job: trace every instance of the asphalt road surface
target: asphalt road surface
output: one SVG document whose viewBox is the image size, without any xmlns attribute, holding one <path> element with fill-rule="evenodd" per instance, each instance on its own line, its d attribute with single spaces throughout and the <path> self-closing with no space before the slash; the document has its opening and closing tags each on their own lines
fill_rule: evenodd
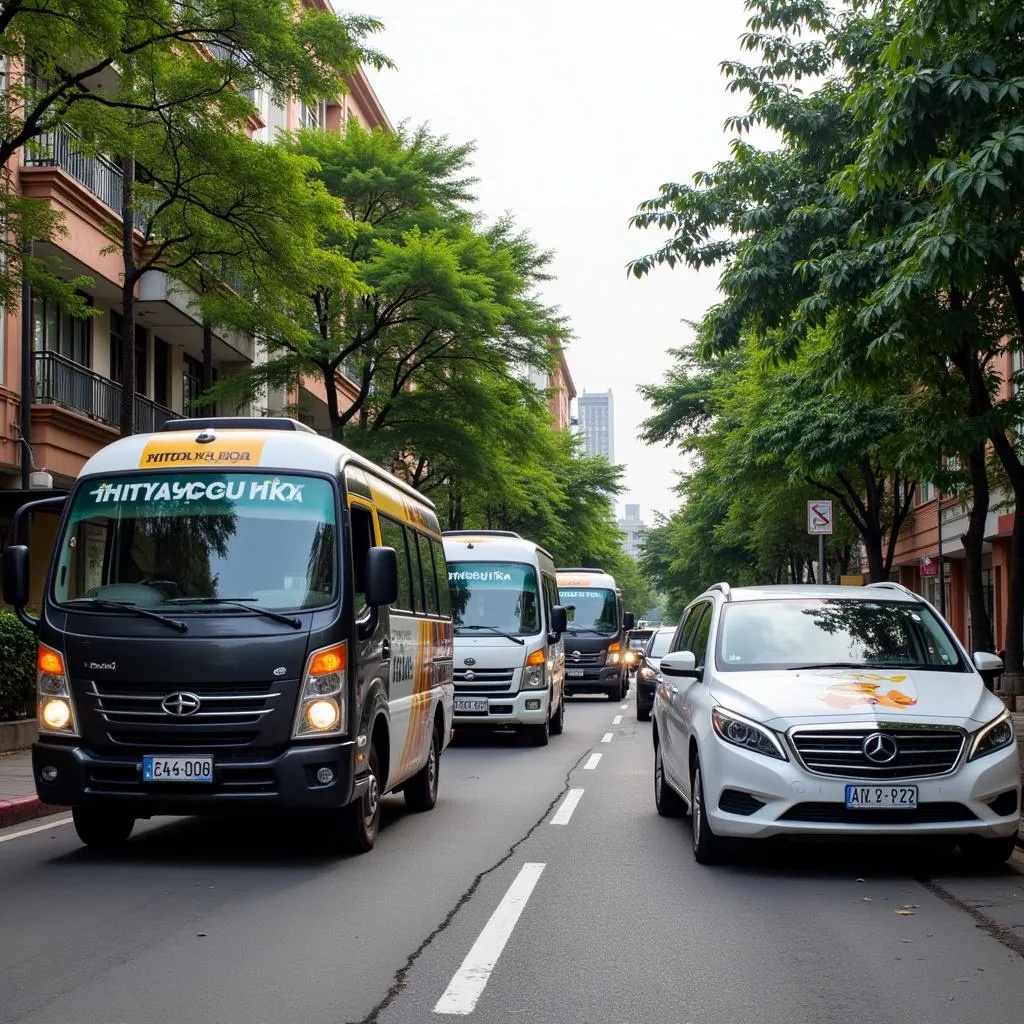
<svg viewBox="0 0 1024 1024">
<path fill-rule="evenodd" d="M 900 848 L 796 847 L 752 850 L 732 867 L 702 869 L 689 854 L 689 822 L 660 819 L 652 804 L 650 723 L 637 723 L 632 694 L 625 706 L 595 697 L 569 701 L 565 733 L 538 750 L 512 737 L 461 738 L 443 757 L 439 803 L 430 814 L 410 815 L 398 796 L 385 801 L 385 823 L 374 851 L 342 859 L 317 846 L 315 832 L 288 822 L 229 823 L 167 818 L 138 824 L 125 853 L 110 858 L 85 851 L 64 815 L 0 831 L 0 1023 L 5 1024 L 419 1024 L 467 1018 L 474 1024 L 766 1024 L 930 1024 L 1024 1020 L 1024 876 L 1009 868 L 986 875 L 968 874 L 953 857 Z"/>
</svg>

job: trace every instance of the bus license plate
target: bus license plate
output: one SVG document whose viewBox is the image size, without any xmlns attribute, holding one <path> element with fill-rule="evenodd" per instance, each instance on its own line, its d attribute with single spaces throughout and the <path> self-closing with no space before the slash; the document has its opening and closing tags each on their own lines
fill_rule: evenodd
<svg viewBox="0 0 1024 1024">
<path fill-rule="evenodd" d="M 847 785 L 845 790 L 846 798 L 845 802 L 848 809 L 870 809 L 879 808 L 902 809 L 917 809 L 918 788 L 914 786 Z"/>
<path fill-rule="evenodd" d="M 488 714 L 488 701 L 484 699 L 460 698 L 454 698 L 454 710 L 458 711 L 484 714 Z"/>
<path fill-rule="evenodd" d="M 566 669 L 566 676 L 570 678 L 582 678 L 584 674 L 584 669 Z"/>
<path fill-rule="evenodd" d="M 199 757 L 144 755 L 142 763 L 144 782 L 172 782 L 213 783 L 213 759 L 209 757 Z"/>
</svg>

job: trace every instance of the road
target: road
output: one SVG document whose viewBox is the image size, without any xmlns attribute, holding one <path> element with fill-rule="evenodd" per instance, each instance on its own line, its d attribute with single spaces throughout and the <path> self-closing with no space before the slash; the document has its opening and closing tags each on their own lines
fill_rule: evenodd
<svg viewBox="0 0 1024 1024">
<path fill-rule="evenodd" d="M 820 847 L 753 852 L 729 868 L 701 868 L 691 859 L 688 822 L 659 819 L 651 795 L 650 723 L 637 723 L 633 707 L 582 697 L 569 703 L 565 733 L 540 750 L 507 738 L 460 741 L 443 758 L 440 801 L 428 815 L 408 815 L 400 798 L 389 798 L 379 845 L 363 857 L 338 858 L 316 848 L 310 832 L 282 823 L 232 824 L 175 818 L 140 824 L 125 854 L 106 858 L 84 851 L 64 817 L 0 831 L 0 1021 L 4 1024 L 283 1024 L 420 1024 L 466 1018 L 477 1024 L 622 1024 L 651 1021 L 691 1024 L 763 1024 L 766 1020 L 822 1024 L 935 1024 L 1024 1019 L 1024 877 L 1010 869 L 982 877 L 961 872 L 954 858 L 923 860 L 906 850 Z"/>
</svg>

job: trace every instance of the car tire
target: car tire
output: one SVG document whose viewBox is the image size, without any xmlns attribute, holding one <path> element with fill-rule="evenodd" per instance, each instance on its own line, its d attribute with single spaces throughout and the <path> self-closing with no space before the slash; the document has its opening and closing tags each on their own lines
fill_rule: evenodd
<svg viewBox="0 0 1024 1024">
<path fill-rule="evenodd" d="M 650 721 L 652 714 L 652 709 L 649 707 L 643 707 L 638 704 L 636 713 L 638 721 Z"/>
<path fill-rule="evenodd" d="M 380 824 L 381 784 L 377 749 L 376 744 L 371 742 L 368 760 L 369 766 L 369 778 L 367 790 L 362 796 L 342 809 L 342 839 L 347 850 L 354 853 L 365 853 L 372 849 L 378 836 Z"/>
<path fill-rule="evenodd" d="M 405 802 L 410 811 L 418 813 L 429 811 L 436 806 L 439 781 L 440 739 L 436 725 L 431 734 L 430 747 L 427 760 L 423 767 L 404 787 Z"/>
<path fill-rule="evenodd" d="M 655 743 L 654 786 L 655 805 L 659 815 L 663 817 L 674 818 L 682 817 L 686 809 L 685 803 L 681 796 L 672 788 L 665 778 L 660 744 Z"/>
<path fill-rule="evenodd" d="M 558 710 L 555 715 L 551 720 L 550 725 L 550 734 L 555 735 L 562 735 L 564 728 L 564 716 L 565 712 L 564 699 L 564 695 L 559 698 Z"/>
<path fill-rule="evenodd" d="M 108 852 L 121 848 L 127 843 L 135 824 L 134 816 L 113 810 L 79 806 L 72 809 L 73 823 L 77 834 L 82 843 L 91 849 L 103 852 Z"/>
<path fill-rule="evenodd" d="M 706 819 L 702 772 L 699 757 L 694 764 L 691 779 L 691 792 L 692 796 L 691 817 L 694 857 L 697 862 L 704 865 L 721 864 L 725 859 L 727 848 L 726 841 L 714 833 Z"/>
<path fill-rule="evenodd" d="M 959 844 L 961 855 L 969 866 L 976 869 L 995 869 L 1000 867 L 1008 860 L 1015 850 L 1017 837 L 1013 835 L 988 839 L 977 836 L 970 835 L 961 837 Z"/>
</svg>

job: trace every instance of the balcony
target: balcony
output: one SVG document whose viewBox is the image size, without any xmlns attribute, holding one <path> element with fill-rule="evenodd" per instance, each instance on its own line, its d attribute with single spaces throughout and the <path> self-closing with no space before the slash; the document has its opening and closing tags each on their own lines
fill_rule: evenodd
<svg viewBox="0 0 1024 1024">
<path fill-rule="evenodd" d="M 120 426 L 121 386 L 115 382 L 94 372 L 55 352 L 46 351 L 34 353 L 35 387 L 35 403 L 56 406 L 67 409 L 116 429 Z M 169 420 L 181 418 L 180 414 L 174 412 L 141 395 L 135 395 L 135 424 L 137 432 L 152 432 L 158 430 Z"/>
<path fill-rule="evenodd" d="M 31 167 L 56 167 L 66 172 L 94 196 L 120 215 L 123 208 L 122 171 L 112 160 L 103 156 L 89 156 L 82 152 L 81 137 L 69 127 L 61 125 L 38 137 L 24 152 L 24 165 Z"/>
</svg>

